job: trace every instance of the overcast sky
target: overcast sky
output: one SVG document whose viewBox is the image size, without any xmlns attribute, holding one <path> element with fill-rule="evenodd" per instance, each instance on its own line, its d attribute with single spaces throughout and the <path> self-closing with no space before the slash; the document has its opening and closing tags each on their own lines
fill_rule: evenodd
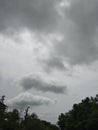
<svg viewBox="0 0 98 130">
<path fill-rule="evenodd" d="M 84 98 L 88 96 L 95 96 L 98 92 L 98 0 L 0 0 L 0 96 L 5 95 L 6 97 L 5 101 L 9 108 L 17 108 L 24 111 L 27 106 L 30 106 L 29 112 L 36 112 L 41 119 L 45 119 L 52 122 L 52 123 L 56 123 L 59 114 L 64 113 L 71 109 L 73 104 L 80 102 Z"/>
</svg>

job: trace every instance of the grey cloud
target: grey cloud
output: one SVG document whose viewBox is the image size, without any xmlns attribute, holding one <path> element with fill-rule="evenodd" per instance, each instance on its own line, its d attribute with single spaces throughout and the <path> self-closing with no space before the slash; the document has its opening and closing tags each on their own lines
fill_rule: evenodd
<svg viewBox="0 0 98 130">
<path fill-rule="evenodd" d="M 65 18 L 60 16 L 57 10 L 56 5 L 60 3 L 60 1 L 58 0 L 8 0 L 10 1 L 4 0 L 0 0 L 0 31 L 3 31 L 10 28 L 19 29 L 23 28 L 27 28 L 30 30 L 35 30 L 42 33 L 43 32 L 57 32 L 55 31 L 61 32 L 64 37 L 62 43 L 56 44 L 55 47 L 57 53 L 56 55 L 63 57 L 68 60 L 71 64 L 85 64 L 91 63 L 94 61 L 98 60 L 98 45 L 97 41 L 98 41 L 97 37 L 98 33 L 98 0 L 71 0 L 71 5 L 66 8 L 65 6 L 65 11 L 63 8 L 63 13 L 65 16 Z M 62 64 L 59 59 L 58 62 L 55 58 L 55 60 L 51 59 L 50 61 L 46 63 L 50 68 L 55 68 L 59 69 L 63 68 L 63 64 Z"/>
<path fill-rule="evenodd" d="M 70 6 L 66 8 L 65 9 L 63 13 L 65 14 L 65 21 L 62 21 L 65 23 L 61 26 L 63 27 L 62 30 L 63 30 L 62 33 L 64 36 L 63 42 L 56 45 L 57 52 L 59 56 L 60 55 L 66 58 L 67 58 L 68 62 L 69 62 L 72 64 L 86 64 L 91 63 L 97 60 L 98 60 L 98 45 L 97 41 L 98 41 L 97 37 L 98 33 L 98 0 L 72 0 Z"/>
<path fill-rule="evenodd" d="M 24 92 L 26 93 L 21 93 L 17 96 L 12 99 L 10 99 L 7 101 L 7 105 L 11 108 L 16 108 L 23 109 L 27 107 L 28 106 L 34 106 L 32 107 L 36 106 L 35 107 L 39 106 L 44 105 L 54 104 L 55 102 L 55 100 L 51 100 L 50 98 L 39 96 L 35 96 L 28 92 Z"/>
<path fill-rule="evenodd" d="M 51 84 L 53 83 L 48 83 L 42 80 L 41 78 L 37 77 L 26 77 L 22 79 L 20 83 L 24 90 L 28 90 L 33 88 L 39 91 L 46 92 L 60 93 L 64 93 L 66 88 L 66 86 Z"/>
<path fill-rule="evenodd" d="M 45 64 L 45 69 L 48 73 L 49 72 L 55 69 L 63 71 L 61 70 L 65 70 L 65 67 L 62 59 L 58 57 L 53 57 L 47 60 L 45 60 L 43 61 L 42 59 L 42 63 Z"/>
<path fill-rule="evenodd" d="M 53 31 L 57 27 L 58 23 L 58 16 L 59 16 L 57 12 L 55 7 L 57 3 L 58 0 L 26 0 L 8 0 L 10 1 L 4 0 L 0 0 L 0 31 L 3 31 L 10 28 L 16 29 L 27 28 L 31 30 L 31 29 L 41 31 L 45 31 L 45 32 L 49 31 Z"/>
</svg>

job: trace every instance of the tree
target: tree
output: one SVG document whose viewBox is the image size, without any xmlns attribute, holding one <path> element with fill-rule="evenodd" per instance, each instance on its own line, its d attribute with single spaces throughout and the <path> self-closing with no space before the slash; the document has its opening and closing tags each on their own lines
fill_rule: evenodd
<svg viewBox="0 0 98 130">
<path fill-rule="evenodd" d="M 10 129 L 15 130 L 19 129 L 20 121 L 20 116 L 18 110 L 15 109 L 11 112 L 6 112 L 5 115 L 3 125 L 3 130 L 12 130 Z"/>
<path fill-rule="evenodd" d="M 3 97 L 0 99 L 0 129 L 2 129 L 4 123 L 5 117 L 5 111 L 7 107 L 4 103 L 4 100 L 5 96 L 1 96 Z"/>
<path fill-rule="evenodd" d="M 92 98 L 94 97 L 88 98 L 88 97 L 81 101 L 82 102 L 78 104 L 74 104 L 72 110 L 71 110 L 68 112 L 64 114 L 61 114 L 58 119 L 58 126 L 59 126 L 61 130 L 93 130 L 91 129 L 96 130 L 98 130 L 98 95 L 95 96 L 97 97 Z"/>
<path fill-rule="evenodd" d="M 34 113 L 32 113 L 31 116 L 28 112 L 29 108 L 30 108 L 29 106 L 27 107 L 23 117 L 21 117 L 19 111 L 16 109 L 13 110 L 8 112 L 5 108 L 6 108 L 6 105 L 4 103 L 4 97 L 6 96 L 2 96 L 1 100 L 0 101 L 1 105 L 0 109 L 1 107 L 0 112 L 0 130 L 2 129 L 3 130 L 59 130 L 59 128 L 57 126 L 45 121 L 39 119 L 37 115 Z M 5 109 L 2 109 L 3 108 Z"/>
</svg>

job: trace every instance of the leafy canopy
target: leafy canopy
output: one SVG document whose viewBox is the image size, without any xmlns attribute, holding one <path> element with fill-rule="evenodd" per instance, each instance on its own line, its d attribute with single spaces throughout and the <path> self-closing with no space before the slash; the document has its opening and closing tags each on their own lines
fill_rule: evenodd
<svg viewBox="0 0 98 130">
<path fill-rule="evenodd" d="M 61 129 L 62 130 L 98 130 L 98 95 L 95 96 L 97 97 L 90 97 L 90 98 L 88 97 L 81 101 L 82 102 L 78 104 L 74 104 L 72 108 L 73 109 L 68 112 L 64 114 L 63 113 L 59 116 L 58 121 L 58 125 Z"/>
</svg>

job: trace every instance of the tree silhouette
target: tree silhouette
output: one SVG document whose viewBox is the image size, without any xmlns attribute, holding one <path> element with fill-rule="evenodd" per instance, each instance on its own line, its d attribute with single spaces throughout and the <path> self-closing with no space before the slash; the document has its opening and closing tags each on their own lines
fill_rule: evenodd
<svg viewBox="0 0 98 130">
<path fill-rule="evenodd" d="M 4 111 L 0 111 L 0 130 L 59 130 L 59 128 L 57 126 L 53 125 L 50 123 L 39 119 L 37 115 L 34 113 L 31 114 L 31 116 L 28 112 L 28 111 L 30 107 L 28 106 L 26 109 L 24 116 L 21 118 L 19 111 L 16 109 L 13 110 L 8 112 L 9 111 Z M 4 106 L 5 106 L 4 101 L 4 96 L 2 96 L 1 101 L 0 100 L 1 106 L 3 105 Z M 1 108 L 1 110 L 2 110 L 2 106 Z"/>
<path fill-rule="evenodd" d="M 88 97 L 81 101 L 82 102 L 78 104 L 74 104 L 72 110 L 71 109 L 68 113 L 62 114 L 60 115 L 58 119 L 58 124 L 61 129 L 62 130 L 98 130 L 98 95 L 95 96 L 97 97 L 92 98 L 94 97 L 88 98 Z"/>
</svg>

